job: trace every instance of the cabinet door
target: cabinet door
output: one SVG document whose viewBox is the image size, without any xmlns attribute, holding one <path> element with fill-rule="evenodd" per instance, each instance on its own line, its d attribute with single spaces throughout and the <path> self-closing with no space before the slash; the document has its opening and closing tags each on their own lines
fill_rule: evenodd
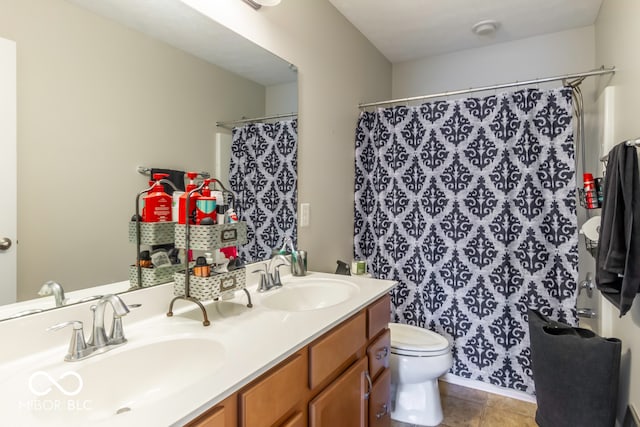
<svg viewBox="0 0 640 427">
<path fill-rule="evenodd" d="M 245 390 L 239 393 L 240 415 L 240 427 L 270 427 L 283 418 L 298 404 L 307 397 L 306 377 L 308 362 L 305 349 L 276 368 L 269 371 L 266 377 L 262 378 Z"/>
<path fill-rule="evenodd" d="M 336 427 L 340 426 L 357 427 L 364 427 L 366 423 L 366 404 L 365 395 L 368 387 L 365 377 L 365 372 L 367 368 L 367 357 L 363 357 L 356 362 L 309 403 L 309 409 L 310 427 Z"/>
<path fill-rule="evenodd" d="M 390 403 L 390 394 L 391 376 L 390 369 L 385 369 L 374 383 L 369 399 L 369 405 L 368 409 L 369 415 L 369 423 L 368 427 L 390 427 L 391 423 L 390 412 L 391 412 Z"/>
<path fill-rule="evenodd" d="M 297 412 L 283 423 L 280 427 L 306 427 L 306 421 L 304 415 L 300 410 L 299 412 Z"/>
<path fill-rule="evenodd" d="M 209 410 L 204 414 L 192 422 L 187 425 L 190 427 L 235 427 L 237 424 L 237 395 L 233 394 Z"/>
<path fill-rule="evenodd" d="M 343 323 L 309 346 L 309 352 L 310 363 L 309 378 L 309 386 L 313 390 L 328 383 L 360 356 L 357 353 L 362 350 L 366 343 L 366 316 L 364 312 L 361 313 Z"/>
</svg>

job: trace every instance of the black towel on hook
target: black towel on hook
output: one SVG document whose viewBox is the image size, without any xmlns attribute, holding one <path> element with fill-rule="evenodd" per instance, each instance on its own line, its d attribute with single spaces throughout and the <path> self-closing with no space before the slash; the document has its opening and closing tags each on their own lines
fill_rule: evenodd
<svg viewBox="0 0 640 427">
<path fill-rule="evenodd" d="M 185 171 L 180 171 L 169 169 L 164 169 L 152 168 L 150 173 L 152 178 L 154 174 L 158 173 L 162 173 L 170 175 L 166 178 L 172 182 L 176 185 L 178 191 L 185 191 L 185 181 L 184 179 L 185 175 Z M 163 184 L 165 191 L 168 195 L 172 195 L 174 191 L 172 187 L 166 184 Z"/>
<path fill-rule="evenodd" d="M 638 161 L 635 147 L 621 143 L 614 147 L 609 153 L 604 186 L 604 199 L 602 208 L 596 265 L 596 281 L 598 288 L 605 293 L 620 294 L 619 308 L 621 317 L 628 312 L 640 288 L 640 178 L 638 170 Z"/>
</svg>

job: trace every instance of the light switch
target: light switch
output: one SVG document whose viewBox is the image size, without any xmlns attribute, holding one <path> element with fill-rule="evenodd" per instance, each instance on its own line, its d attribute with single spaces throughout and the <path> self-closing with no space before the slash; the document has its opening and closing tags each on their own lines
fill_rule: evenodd
<svg viewBox="0 0 640 427">
<path fill-rule="evenodd" d="M 302 227 L 308 227 L 310 222 L 310 203 L 301 203 L 300 205 L 300 209 L 299 226 Z"/>
</svg>

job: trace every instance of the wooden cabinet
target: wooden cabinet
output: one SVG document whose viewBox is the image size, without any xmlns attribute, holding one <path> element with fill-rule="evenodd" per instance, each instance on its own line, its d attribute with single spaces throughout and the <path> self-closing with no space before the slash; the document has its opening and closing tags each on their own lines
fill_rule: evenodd
<svg viewBox="0 0 640 427">
<path fill-rule="evenodd" d="M 306 347 L 275 368 L 243 390 L 239 392 L 239 426 L 244 427 L 271 427 L 294 410 L 306 404 L 307 390 L 307 377 L 308 361 Z"/>
<path fill-rule="evenodd" d="M 371 343 L 367 349 L 367 354 L 369 362 L 369 373 L 372 378 L 377 377 L 384 369 L 389 367 L 390 347 L 390 333 L 389 329 L 385 329 L 383 333 Z"/>
<path fill-rule="evenodd" d="M 335 377 L 359 357 L 358 353 L 366 343 L 366 314 L 362 312 L 346 321 L 329 332 L 309 346 L 309 356 L 310 360 L 309 377 L 309 385 L 312 390 L 331 379 Z"/>
<path fill-rule="evenodd" d="M 391 423 L 390 413 L 391 415 L 390 398 L 391 372 L 387 367 L 373 383 L 373 386 L 368 399 L 368 427 L 389 427 Z"/>
<path fill-rule="evenodd" d="M 237 425 L 237 395 L 233 394 L 221 402 L 217 404 L 202 415 L 187 425 L 190 427 L 229 427 Z"/>
<path fill-rule="evenodd" d="M 389 367 L 390 333 L 387 327 L 390 315 L 390 297 L 385 295 L 364 309 L 352 316 L 249 384 L 190 423 L 191 427 L 390 427 L 390 372 Z"/>
<path fill-rule="evenodd" d="M 382 331 L 387 328 L 389 323 L 391 310 L 390 307 L 390 295 L 387 294 L 382 297 L 367 307 L 366 311 L 367 313 L 367 339 L 371 339 L 377 336 Z"/>
<path fill-rule="evenodd" d="M 367 404 L 365 397 L 368 386 L 366 379 L 367 358 L 363 357 L 332 383 L 309 403 L 309 427 L 335 427 L 339 426 L 360 427 L 365 427 L 367 418 L 366 414 Z"/>
</svg>

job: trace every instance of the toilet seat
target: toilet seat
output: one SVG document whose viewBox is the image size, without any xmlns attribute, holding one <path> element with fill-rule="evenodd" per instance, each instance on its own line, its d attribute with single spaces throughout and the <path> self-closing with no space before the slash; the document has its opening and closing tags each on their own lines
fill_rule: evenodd
<svg viewBox="0 0 640 427">
<path fill-rule="evenodd" d="M 446 338 L 432 331 L 411 325 L 395 323 L 390 323 L 389 328 L 391 332 L 391 353 L 393 354 L 411 357 L 432 357 L 448 353 L 450 350 L 449 342 Z"/>
</svg>

